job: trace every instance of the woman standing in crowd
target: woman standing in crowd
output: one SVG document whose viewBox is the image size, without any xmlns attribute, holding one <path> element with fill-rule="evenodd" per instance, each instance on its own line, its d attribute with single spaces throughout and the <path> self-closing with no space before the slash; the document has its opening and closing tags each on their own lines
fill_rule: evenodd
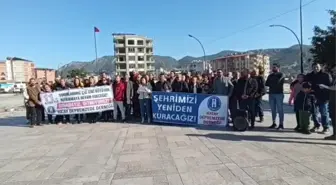
<svg viewBox="0 0 336 185">
<path fill-rule="evenodd" d="M 141 77 L 141 82 L 137 91 L 137 92 L 139 95 L 140 108 L 141 116 L 141 123 L 144 123 L 146 116 L 149 124 L 150 122 L 151 124 L 151 98 L 152 88 L 148 82 L 147 81 L 145 77 Z"/>
<path fill-rule="evenodd" d="M 73 87 L 77 89 L 83 88 L 82 84 L 79 78 L 74 78 L 74 82 Z M 79 124 L 83 122 L 84 118 L 83 114 L 76 114 L 75 117 L 75 121 L 76 119 L 77 124 Z"/>
<path fill-rule="evenodd" d="M 87 121 L 91 124 L 96 123 L 98 118 L 98 113 L 87 113 L 86 116 L 87 114 L 86 118 L 87 116 Z M 85 87 L 95 87 L 96 85 L 95 80 L 93 76 L 90 76 L 88 80 L 88 82 Z"/>
<path fill-rule="evenodd" d="M 293 105 L 294 101 L 295 101 L 296 97 L 301 90 L 302 92 L 302 84 L 304 80 L 304 74 L 298 74 L 296 80 L 290 85 L 290 89 L 291 91 L 290 96 L 288 102 L 289 105 Z"/>
<path fill-rule="evenodd" d="M 137 92 L 138 88 L 139 88 L 141 76 L 138 74 L 134 77 L 135 79 L 133 85 L 133 97 L 132 101 L 133 105 L 133 116 L 136 118 L 140 117 L 140 112 L 139 97 L 138 99 L 139 94 Z"/>
</svg>

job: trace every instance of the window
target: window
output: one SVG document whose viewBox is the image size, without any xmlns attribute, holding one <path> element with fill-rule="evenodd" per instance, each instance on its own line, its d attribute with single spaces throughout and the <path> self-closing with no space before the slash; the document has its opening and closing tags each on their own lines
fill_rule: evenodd
<svg viewBox="0 0 336 185">
<path fill-rule="evenodd" d="M 152 49 L 151 48 L 147 48 L 146 51 L 146 53 L 152 53 Z"/>
<path fill-rule="evenodd" d="M 129 64 L 129 68 L 134 69 L 135 68 L 135 64 Z"/>
<path fill-rule="evenodd" d="M 144 41 L 142 40 L 137 40 L 137 45 L 144 45 Z"/>
<path fill-rule="evenodd" d="M 128 48 L 128 52 L 133 53 L 135 52 L 135 48 Z"/>
<path fill-rule="evenodd" d="M 126 64 L 118 64 L 117 67 L 117 69 L 121 69 L 122 70 L 126 69 Z"/>
<path fill-rule="evenodd" d="M 144 57 L 142 56 L 138 56 L 138 61 L 144 61 Z"/>
<path fill-rule="evenodd" d="M 1 80 L 6 80 L 6 78 L 2 77 L 1 76 Z"/>
<path fill-rule="evenodd" d="M 5 76 L 5 73 L 3 72 L 2 71 L 1 76 Z"/>
<path fill-rule="evenodd" d="M 145 49 L 141 48 L 136 49 L 139 51 L 137 52 L 143 53 L 145 51 L 143 50 Z"/>
<path fill-rule="evenodd" d="M 128 45 L 134 45 L 135 43 L 135 41 L 133 40 L 128 40 L 127 44 L 128 42 Z"/>
<path fill-rule="evenodd" d="M 128 56 L 128 60 L 131 61 L 135 61 L 135 56 Z"/>
<path fill-rule="evenodd" d="M 118 51 L 118 53 L 125 53 L 125 48 L 119 48 Z"/>
<path fill-rule="evenodd" d="M 146 56 L 146 61 L 151 61 L 152 57 L 150 56 Z"/>
<path fill-rule="evenodd" d="M 125 61 L 125 58 L 123 57 L 119 57 L 118 61 Z"/>
<path fill-rule="evenodd" d="M 138 68 L 144 68 L 144 64 L 138 64 Z"/>
</svg>

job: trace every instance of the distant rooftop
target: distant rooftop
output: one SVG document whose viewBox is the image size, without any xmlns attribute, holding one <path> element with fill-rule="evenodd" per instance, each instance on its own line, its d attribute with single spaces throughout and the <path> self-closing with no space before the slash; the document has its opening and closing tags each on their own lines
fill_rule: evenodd
<svg viewBox="0 0 336 185">
<path fill-rule="evenodd" d="M 55 71 L 55 69 L 47 68 L 35 68 L 35 70 L 39 70 L 50 71 Z"/>
<path fill-rule="evenodd" d="M 256 55 L 261 55 L 268 56 L 264 54 L 249 53 L 240 53 L 238 54 L 232 54 L 220 57 L 213 59 L 214 60 L 224 59 L 227 58 L 233 58 L 246 56 L 250 55 L 254 56 L 253 55 L 255 56 Z"/>
<path fill-rule="evenodd" d="M 25 59 L 17 57 L 8 57 L 5 59 L 10 60 L 19 60 L 28 62 L 32 62 L 32 61 Z"/>
<path fill-rule="evenodd" d="M 118 36 L 129 35 L 135 35 L 137 34 L 129 33 L 113 33 L 112 35 L 114 36 Z"/>
</svg>

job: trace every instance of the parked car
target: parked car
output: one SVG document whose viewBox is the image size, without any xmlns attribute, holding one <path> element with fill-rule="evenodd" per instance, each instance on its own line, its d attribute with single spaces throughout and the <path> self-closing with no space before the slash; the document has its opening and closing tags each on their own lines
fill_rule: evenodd
<svg viewBox="0 0 336 185">
<path fill-rule="evenodd" d="M 0 93 L 9 93 L 13 92 L 14 84 L 12 83 L 3 83 L 5 84 L 0 84 Z"/>
</svg>

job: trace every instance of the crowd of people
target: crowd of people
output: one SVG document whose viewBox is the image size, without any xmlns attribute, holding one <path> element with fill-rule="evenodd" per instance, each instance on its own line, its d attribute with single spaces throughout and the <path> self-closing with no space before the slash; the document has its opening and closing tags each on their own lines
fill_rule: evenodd
<svg viewBox="0 0 336 185">
<path fill-rule="evenodd" d="M 40 99 L 40 94 L 46 92 L 59 91 L 74 88 L 82 88 L 107 85 L 111 85 L 113 90 L 114 101 L 114 110 L 97 113 L 89 113 L 85 115 L 79 114 L 74 116 L 74 123 L 80 123 L 84 122 L 95 123 L 98 121 L 117 121 L 118 117 L 123 122 L 136 118 L 140 118 L 142 123 L 147 122 L 151 124 L 152 120 L 151 97 L 152 91 L 192 93 L 199 93 L 229 96 L 229 106 L 230 121 L 235 120 L 237 110 L 245 110 L 248 114 L 250 129 L 253 129 L 257 118 L 259 122 L 263 122 L 264 118 L 262 98 L 267 92 L 266 87 L 268 87 L 269 100 L 272 116 L 272 121 L 270 128 L 284 129 L 284 125 L 285 117 L 283 107 L 284 103 L 284 90 L 285 76 L 280 70 L 279 65 L 273 63 L 272 70 L 265 81 L 263 69 L 250 71 L 246 69 L 240 72 L 224 72 L 218 69 L 217 73 L 189 75 L 191 73 L 181 74 L 176 74 L 173 71 L 168 74 L 160 74 L 157 80 L 152 74 L 143 75 L 132 73 L 123 77 L 117 76 L 112 80 L 103 72 L 96 83 L 93 77 L 86 79 L 74 78 L 72 83 L 68 83 L 63 79 L 57 79 L 54 83 L 38 82 L 31 78 L 24 95 L 27 111 L 27 118 L 31 127 L 44 123 L 51 124 L 66 124 L 71 122 L 70 115 L 57 115 L 54 120 L 52 115 L 45 115 L 43 106 Z M 313 71 L 311 73 L 298 75 L 296 80 L 291 85 L 291 94 L 289 99 L 289 103 L 294 105 L 294 112 L 296 113 L 297 123 L 296 131 L 308 134 L 319 131 L 320 127 L 324 128 L 321 132 L 325 133 L 329 131 L 330 120 L 335 125 L 336 97 L 335 81 L 336 71 L 334 66 L 332 75 L 322 70 L 320 64 L 312 64 Z M 325 139 L 336 139 L 335 132 L 335 126 L 333 126 L 333 135 Z M 309 129 L 310 116 L 314 123 L 314 127 Z M 279 125 L 276 124 L 277 113 L 279 116 Z"/>
</svg>

